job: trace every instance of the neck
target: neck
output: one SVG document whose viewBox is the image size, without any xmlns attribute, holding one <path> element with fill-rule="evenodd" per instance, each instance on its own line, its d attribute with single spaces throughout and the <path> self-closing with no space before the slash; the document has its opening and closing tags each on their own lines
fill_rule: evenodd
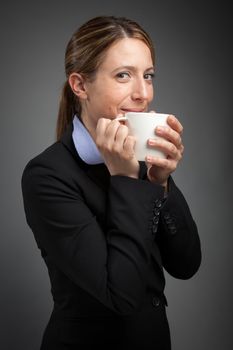
<svg viewBox="0 0 233 350">
<path fill-rule="evenodd" d="M 91 122 L 92 118 L 89 118 L 86 114 L 82 113 L 81 114 L 80 119 L 83 124 L 88 131 L 94 141 L 95 141 L 96 137 L 96 125 L 95 123 Z"/>
</svg>

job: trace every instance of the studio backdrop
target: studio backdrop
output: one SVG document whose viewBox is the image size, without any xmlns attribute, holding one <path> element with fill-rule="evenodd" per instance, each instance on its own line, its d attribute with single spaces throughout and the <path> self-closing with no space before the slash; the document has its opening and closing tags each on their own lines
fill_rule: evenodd
<svg viewBox="0 0 233 350">
<path fill-rule="evenodd" d="M 231 13 L 224 1 L 214 6 L 212 2 L 184 1 L 94 1 L 65 0 L 61 1 L 7 1 L 0 5 L 0 27 L 1 63 L 0 67 L 1 149 L 1 210 L 0 261 L 1 277 L 0 300 L 0 342 L 2 350 L 39 350 L 42 333 L 48 320 L 52 305 L 49 282 L 46 268 L 41 258 L 32 233 L 26 223 L 20 185 L 22 172 L 27 162 L 55 141 L 55 128 L 60 94 L 65 77 L 64 70 L 64 54 L 66 45 L 71 35 L 83 22 L 97 15 L 112 15 L 129 17 L 139 22 L 150 34 L 155 44 L 157 60 L 155 84 L 155 97 L 152 108 L 159 112 L 175 114 L 184 126 L 184 138 L 185 151 L 183 159 L 173 177 L 186 197 L 199 230 L 202 246 L 203 258 L 201 268 L 193 278 L 187 281 L 177 280 L 166 274 L 167 284 L 165 292 L 168 300 L 168 313 L 174 350 L 228 350 L 233 348 L 232 329 L 232 278 L 233 274 L 232 233 L 232 164 L 231 149 L 232 131 L 231 88 L 232 82 Z"/>
</svg>

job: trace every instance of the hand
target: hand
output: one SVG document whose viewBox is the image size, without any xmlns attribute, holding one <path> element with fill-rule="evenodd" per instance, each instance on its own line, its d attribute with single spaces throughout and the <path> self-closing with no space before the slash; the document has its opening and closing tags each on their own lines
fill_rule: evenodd
<svg viewBox="0 0 233 350">
<path fill-rule="evenodd" d="M 146 162 L 148 169 L 147 173 L 148 179 L 152 182 L 160 184 L 167 188 L 167 180 L 170 174 L 175 171 L 179 162 L 182 158 L 184 147 L 182 143 L 181 135 L 183 131 L 183 127 L 176 117 L 172 115 L 168 115 L 167 122 L 168 126 L 156 127 L 156 134 L 164 138 L 164 139 L 155 140 L 153 139 L 148 140 L 148 144 L 153 147 L 154 146 L 162 151 L 167 155 L 167 159 L 162 159 L 154 157 L 148 155 L 146 158 Z"/>
<path fill-rule="evenodd" d="M 96 131 L 96 138 L 95 142 L 104 159 L 106 165 L 111 175 L 120 175 L 138 178 L 139 170 L 139 164 L 134 154 L 135 138 L 127 134 L 129 133 L 128 127 L 122 124 L 115 119 L 113 120 L 104 118 L 100 118 L 98 121 Z"/>
</svg>

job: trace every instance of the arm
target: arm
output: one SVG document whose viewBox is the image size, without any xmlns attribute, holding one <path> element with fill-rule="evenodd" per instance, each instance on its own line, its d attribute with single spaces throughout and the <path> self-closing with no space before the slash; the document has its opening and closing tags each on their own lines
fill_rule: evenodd
<svg viewBox="0 0 233 350">
<path fill-rule="evenodd" d="M 75 182 L 65 174 L 61 175 L 59 171 L 47 163 L 39 161 L 32 161 L 27 165 L 22 178 L 22 186 L 25 210 L 27 221 L 33 232 L 39 247 L 43 248 L 59 269 L 69 277 L 73 282 L 96 298 L 113 311 L 125 314 L 132 312 L 140 305 L 145 290 L 147 271 L 154 237 L 151 231 L 149 223 L 153 215 L 154 200 L 163 198 L 163 187 L 144 181 L 122 176 L 112 176 L 108 192 L 106 216 L 107 220 L 105 228 L 100 227 L 96 218 L 87 206 L 82 196 L 81 190 Z"/>
<path fill-rule="evenodd" d="M 184 148 L 181 137 L 183 128 L 179 121 L 174 116 L 170 115 L 167 120 L 169 126 L 161 128 L 155 132 L 164 138 L 163 140 L 149 140 L 150 144 L 159 148 L 167 154 L 167 159 L 148 157 L 148 169 L 147 174 L 149 182 L 162 184 L 165 188 L 166 196 L 166 200 L 161 212 L 160 222 L 157 239 L 162 257 L 163 264 L 167 271 L 175 277 L 185 279 L 190 277 L 198 270 L 201 260 L 201 256 L 200 243 L 196 225 L 192 217 L 188 206 L 182 194 L 173 181 L 170 175 L 176 168 L 183 155 Z"/>
<path fill-rule="evenodd" d="M 182 194 L 175 184 L 171 177 L 169 179 L 169 193 L 161 210 L 159 228 L 156 240 L 160 250 L 164 267 L 173 277 L 184 279 L 187 279 L 193 276 L 199 268 L 201 261 L 201 253 L 200 242 L 196 225 L 193 219 L 186 201 Z"/>
</svg>

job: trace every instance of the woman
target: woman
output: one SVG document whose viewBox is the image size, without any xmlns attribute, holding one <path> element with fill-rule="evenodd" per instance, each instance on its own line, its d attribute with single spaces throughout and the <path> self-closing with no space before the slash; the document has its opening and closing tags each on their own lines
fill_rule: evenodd
<svg viewBox="0 0 233 350">
<path fill-rule="evenodd" d="M 185 200 L 170 175 L 176 168 L 182 156 L 183 146 L 181 137 L 182 125 L 172 114 L 168 118 L 168 127 L 156 129 L 156 133 L 163 137 L 164 141 L 149 140 L 151 147 L 156 147 L 168 154 L 167 159 L 159 159 L 148 156 L 144 162 L 137 162 L 134 153 L 135 139 L 128 134 L 128 128 L 115 118 L 129 111 L 148 111 L 153 97 L 153 81 L 155 61 L 152 42 L 146 32 L 136 23 L 125 18 L 97 17 L 87 22 L 74 33 L 67 46 L 65 62 L 67 79 L 61 99 L 57 127 L 57 141 L 27 164 L 22 177 L 22 187 L 26 217 L 48 269 L 54 303 L 52 314 L 44 334 L 41 349 L 79 349 L 92 345 L 106 345 L 109 349 L 120 348 L 125 345 L 142 349 L 170 349 L 170 335 L 165 308 L 167 304 L 164 292 L 165 282 L 163 268 L 176 278 L 187 279 L 193 276 L 199 268 L 201 257 L 200 245 L 197 229 Z"/>
</svg>

